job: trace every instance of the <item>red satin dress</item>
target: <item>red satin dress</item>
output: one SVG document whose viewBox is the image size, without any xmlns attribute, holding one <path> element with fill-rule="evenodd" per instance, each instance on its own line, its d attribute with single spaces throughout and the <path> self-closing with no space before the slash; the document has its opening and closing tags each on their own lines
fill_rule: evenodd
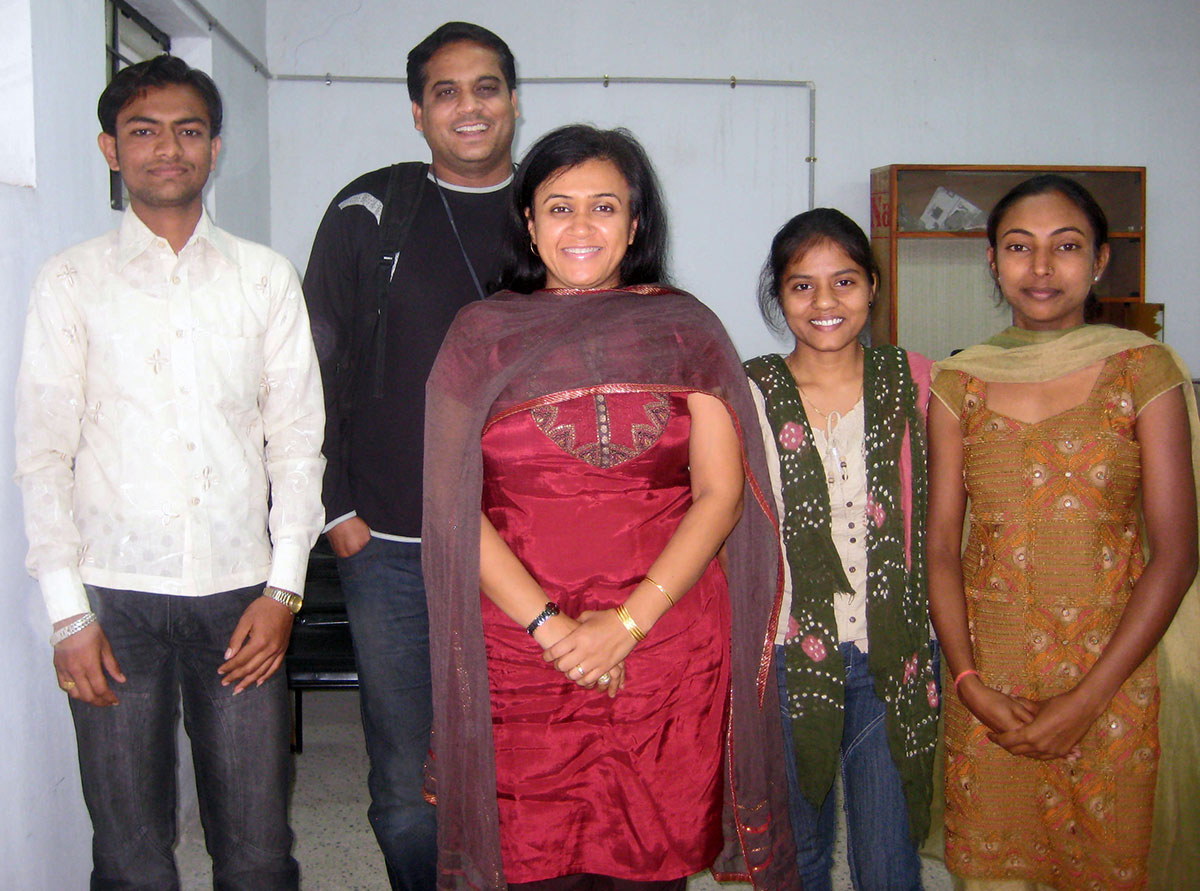
<svg viewBox="0 0 1200 891">
<path fill-rule="evenodd" d="M 529 882 L 584 872 L 645 881 L 677 879 L 709 866 L 721 848 L 722 755 L 729 681 L 729 601 L 725 576 L 714 559 L 698 583 L 670 609 L 626 659 L 626 687 L 612 700 L 602 690 L 581 688 L 543 660 L 537 642 L 485 597 L 482 602 L 492 713 L 503 865 L 508 882 Z M 621 392 L 617 386 L 553 395 L 491 420 L 483 433 L 483 509 L 505 541 L 565 614 L 615 607 L 627 598 L 666 544 L 691 504 L 688 458 L 690 422 L 685 393 Z"/>
</svg>

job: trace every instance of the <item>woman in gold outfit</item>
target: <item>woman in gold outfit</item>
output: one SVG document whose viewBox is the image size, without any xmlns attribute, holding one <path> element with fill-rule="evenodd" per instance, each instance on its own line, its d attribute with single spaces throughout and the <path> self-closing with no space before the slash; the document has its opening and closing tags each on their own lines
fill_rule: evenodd
<svg viewBox="0 0 1200 891">
<path fill-rule="evenodd" d="M 1195 403 L 1186 371 L 1168 348 L 1137 333 L 1085 322 L 1109 257 L 1106 217 L 1090 193 L 1073 181 L 1051 173 L 1021 183 L 999 202 L 988 220 L 988 261 L 1000 292 L 1012 309 L 1013 328 L 936 366 L 929 420 L 931 465 L 928 549 L 931 611 L 953 685 L 946 694 L 946 865 L 968 888 L 1138 889 L 1146 887 L 1198 888 L 1196 718 L 1197 714 L 1196 621 L 1197 522 L 1195 484 Z M 971 530 L 963 552 L 960 531 L 969 498 Z"/>
</svg>

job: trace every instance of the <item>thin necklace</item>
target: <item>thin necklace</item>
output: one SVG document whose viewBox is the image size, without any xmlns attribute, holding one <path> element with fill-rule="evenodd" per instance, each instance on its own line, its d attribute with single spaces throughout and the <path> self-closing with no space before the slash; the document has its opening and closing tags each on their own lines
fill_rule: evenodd
<svg viewBox="0 0 1200 891">
<path fill-rule="evenodd" d="M 835 410 L 827 412 L 820 409 L 803 388 L 796 379 L 796 386 L 801 396 L 818 415 L 825 419 L 825 429 L 827 448 L 827 458 L 832 459 L 830 463 L 839 468 L 842 482 L 848 481 L 848 464 L 844 457 L 840 455 L 833 434 L 834 429 L 841 421 L 841 413 Z M 835 474 L 830 470 L 827 474 L 827 483 L 832 486 L 835 481 Z M 855 400 L 855 406 L 862 399 L 864 389 L 861 381 L 860 388 Z M 795 381 L 795 372 L 792 377 Z"/>
<path fill-rule="evenodd" d="M 805 401 L 821 416 L 827 419 L 836 414 L 840 416 L 840 413 L 836 411 L 827 412 L 818 407 L 814 400 L 809 396 L 800 384 L 796 382 L 797 389 Z M 860 389 L 855 400 L 855 405 L 861 399 L 863 392 L 862 384 L 860 382 Z"/>
</svg>

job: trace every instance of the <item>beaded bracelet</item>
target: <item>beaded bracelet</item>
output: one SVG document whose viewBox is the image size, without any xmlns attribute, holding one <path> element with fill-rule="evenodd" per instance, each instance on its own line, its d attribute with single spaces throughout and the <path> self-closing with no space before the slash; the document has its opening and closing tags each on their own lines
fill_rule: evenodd
<svg viewBox="0 0 1200 891">
<path fill-rule="evenodd" d="M 647 582 L 658 589 L 662 594 L 668 600 L 671 607 L 675 606 L 675 601 L 662 585 L 647 575 L 643 580 Z"/>
<path fill-rule="evenodd" d="M 548 602 L 542 611 L 526 628 L 527 633 L 532 636 L 536 630 L 550 618 L 559 615 L 560 611 L 558 605 L 554 602 Z"/>
<path fill-rule="evenodd" d="M 53 632 L 49 639 L 51 646 L 55 646 L 69 637 L 81 631 L 96 621 L 97 617 L 95 613 L 89 611 L 74 621 L 60 629 Z"/>
<path fill-rule="evenodd" d="M 630 614 L 624 604 L 616 606 L 614 611 L 619 619 L 636 642 L 640 642 L 646 638 L 645 631 L 642 631 Z"/>
</svg>

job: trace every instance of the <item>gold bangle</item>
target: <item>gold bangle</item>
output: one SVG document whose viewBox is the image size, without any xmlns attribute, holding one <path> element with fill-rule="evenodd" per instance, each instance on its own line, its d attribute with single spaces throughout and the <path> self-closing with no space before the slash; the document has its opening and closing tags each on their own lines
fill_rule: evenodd
<svg viewBox="0 0 1200 891">
<path fill-rule="evenodd" d="M 671 607 L 675 606 L 675 601 L 662 585 L 647 575 L 643 580 L 656 587 L 669 602 Z"/>
<path fill-rule="evenodd" d="M 645 639 L 645 634 L 636 623 L 623 603 L 615 608 L 615 613 L 630 634 L 636 642 L 640 642 Z"/>
</svg>

